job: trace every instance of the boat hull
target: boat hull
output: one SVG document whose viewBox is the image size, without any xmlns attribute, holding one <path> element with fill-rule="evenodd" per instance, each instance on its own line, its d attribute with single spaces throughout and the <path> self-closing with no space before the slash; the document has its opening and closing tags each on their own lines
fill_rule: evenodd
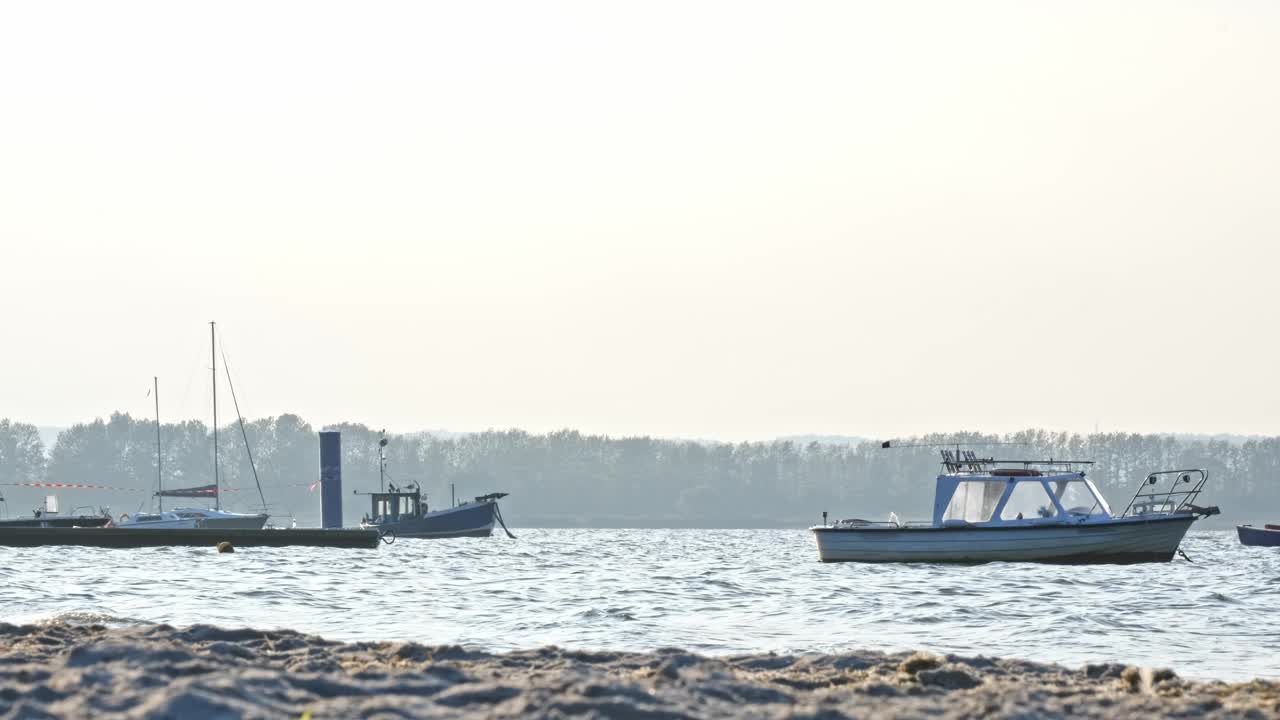
<svg viewBox="0 0 1280 720">
<path fill-rule="evenodd" d="M 1124 519 L 1107 522 L 1070 525 L 1042 525 L 1009 527 L 867 528 L 813 527 L 820 562 L 873 562 L 978 563 L 1000 561 L 1058 563 L 1134 563 L 1171 561 L 1195 517 L 1188 514 L 1146 519 Z"/>
<path fill-rule="evenodd" d="M 493 502 L 477 502 L 437 511 L 425 513 L 421 517 L 400 519 L 376 523 L 362 523 L 362 527 L 378 529 L 384 533 L 400 538 L 433 538 L 437 539 L 467 537 L 490 537 L 495 524 L 497 503 Z"/>
<path fill-rule="evenodd" d="M 212 548 L 222 541 L 230 542 L 236 548 L 257 546 L 266 547 L 302 546 L 376 549 L 380 544 L 378 534 L 367 530 L 349 529 L 282 529 L 236 530 L 201 528 L 144 528 L 118 526 L 95 528 L 56 528 L 0 527 L 0 547 L 79 546 L 110 548 L 125 548 L 183 546 Z"/>
<path fill-rule="evenodd" d="M 247 529 L 256 530 L 263 529 L 269 517 L 265 514 L 251 515 L 247 514 L 230 517 L 206 517 L 201 522 L 200 527 L 216 529 Z"/>
<path fill-rule="evenodd" d="M 1280 547 L 1280 529 L 1261 528 L 1257 528 L 1247 525 L 1239 525 L 1237 530 L 1240 543 L 1247 546 Z"/>
<path fill-rule="evenodd" d="M 109 518 L 102 516 L 75 516 L 73 517 L 34 517 L 0 520 L 0 528 L 13 527 L 49 527 L 60 528 L 83 527 L 103 527 L 109 522 Z"/>
<path fill-rule="evenodd" d="M 243 514 L 215 511 L 218 515 L 198 517 L 181 517 L 161 519 L 123 522 L 118 527 L 126 527 L 139 530 L 152 529 L 162 530 L 179 529 L 257 530 L 263 529 L 269 516 L 265 514 Z M 190 511 L 178 510 L 179 514 Z"/>
<path fill-rule="evenodd" d="M 134 522 L 126 521 L 120 523 L 115 527 L 132 530 L 154 530 L 197 529 L 201 526 L 198 520 L 188 519 L 179 519 L 175 520 L 150 520 Z"/>
</svg>

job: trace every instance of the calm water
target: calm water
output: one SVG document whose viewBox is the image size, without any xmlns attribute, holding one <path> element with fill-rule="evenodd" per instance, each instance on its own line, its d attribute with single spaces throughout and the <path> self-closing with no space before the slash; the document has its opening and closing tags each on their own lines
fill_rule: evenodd
<svg viewBox="0 0 1280 720">
<path fill-rule="evenodd" d="M 120 624 L 138 621 L 295 629 L 338 639 L 403 639 L 435 644 L 458 643 L 498 650 L 555 644 L 572 647 L 646 650 L 672 645 L 711 654 L 769 651 L 787 652 L 916 649 L 1018 657 L 1076 665 L 1107 660 L 1172 667 L 1185 676 L 1228 679 L 1280 674 L 1280 549 L 1241 547 L 1232 533 L 1194 532 L 1183 545 L 1195 563 L 1067 567 L 1004 563 L 968 567 L 820 564 L 805 531 L 690 530 L 517 530 L 518 540 L 401 541 L 374 551 L 247 548 L 228 556 L 204 549 L 0 548 L 0 620 L 25 623 L 59 617 Z"/>
</svg>

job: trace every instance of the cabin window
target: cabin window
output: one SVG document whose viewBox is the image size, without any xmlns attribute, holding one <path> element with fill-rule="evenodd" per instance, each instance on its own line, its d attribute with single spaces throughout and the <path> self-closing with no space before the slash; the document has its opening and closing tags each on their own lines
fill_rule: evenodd
<svg viewBox="0 0 1280 720">
<path fill-rule="evenodd" d="M 1030 520 L 1042 518 L 1051 518 L 1057 516 L 1057 510 L 1045 488 L 1041 482 L 1017 482 L 1001 514 L 1001 520 Z"/>
<path fill-rule="evenodd" d="M 1084 482 L 1073 481 L 1055 483 L 1054 491 L 1064 509 L 1071 514 L 1080 515 L 1096 515 L 1104 513 L 1104 507 L 1093 494 Z"/>
<path fill-rule="evenodd" d="M 1004 481 L 965 481 L 959 483 L 943 516 L 943 520 L 961 520 L 972 523 L 989 521 L 1006 486 Z"/>
</svg>

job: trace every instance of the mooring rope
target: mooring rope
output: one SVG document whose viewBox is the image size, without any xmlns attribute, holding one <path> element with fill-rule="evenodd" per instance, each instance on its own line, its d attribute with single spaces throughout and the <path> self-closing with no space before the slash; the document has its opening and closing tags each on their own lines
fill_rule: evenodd
<svg viewBox="0 0 1280 720">
<path fill-rule="evenodd" d="M 495 501 L 494 506 L 495 515 L 504 531 L 510 539 L 516 539 L 516 536 L 509 531 L 502 517 L 498 504 Z"/>
</svg>

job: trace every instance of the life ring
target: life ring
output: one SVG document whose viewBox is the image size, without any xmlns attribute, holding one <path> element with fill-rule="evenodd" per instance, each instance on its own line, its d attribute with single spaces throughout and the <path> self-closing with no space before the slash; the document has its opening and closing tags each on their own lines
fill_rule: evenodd
<svg viewBox="0 0 1280 720">
<path fill-rule="evenodd" d="M 129 513 L 122 513 L 119 518 L 119 521 L 123 523 L 123 522 L 127 521 L 129 517 Z"/>
</svg>

